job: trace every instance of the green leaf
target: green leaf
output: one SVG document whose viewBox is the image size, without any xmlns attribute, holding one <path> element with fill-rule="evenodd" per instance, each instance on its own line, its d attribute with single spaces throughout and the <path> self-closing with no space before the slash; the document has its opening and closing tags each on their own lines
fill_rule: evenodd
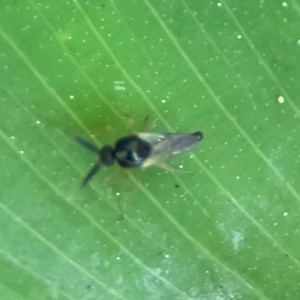
<svg viewBox="0 0 300 300">
<path fill-rule="evenodd" d="M 157 0 L 127 1 L 45 1 L 25 0 L 21 1 L 2 1 L 0 5 L 0 136 L 1 140 L 0 239 L 0 299 L 176 299 L 180 300 L 213 299 L 299 299 L 300 266 L 299 237 L 299 116 L 300 48 L 299 29 L 300 1 L 211 1 L 187 0 L 165 1 Z M 157 133 L 203 131 L 205 137 L 192 153 L 176 157 L 169 163 L 173 168 L 190 172 L 193 176 L 151 167 L 130 174 L 128 180 L 118 166 L 102 169 L 86 188 L 80 189 L 81 180 L 98 158 L 72 141 L 70 135 L 78 134 L 101 146 L 127 134 L 127 119 L 133 119 L 135 131 L 141 130 L 147 114 L 155 124 Z"/>
</svg>

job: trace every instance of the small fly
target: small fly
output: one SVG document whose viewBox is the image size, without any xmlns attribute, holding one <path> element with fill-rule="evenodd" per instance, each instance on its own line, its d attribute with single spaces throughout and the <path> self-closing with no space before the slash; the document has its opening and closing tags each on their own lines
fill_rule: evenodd
<svg viewBox="0 0 300 300">
<path fill-rule="evenodd" d="M 107 167 L 113 165 L 115 161 L 123 168 L 136 168 L 140 167 L 157 166 L 170 170 L 172 169 L 162 162 L 167 158 L 168 158 L 178 154 L 191 151 L 203 138 L 203 133 L 199 131 L 190 134 L 180 133 L 169 133 L 163 134 L 144 132 L 124 137 L 117 140 L 114 147 L 106 145 L 99 149 L 94 145 L 78 136 L 74 136 L 79 144 L 98 155 L 98 160 L 85 177 L 82 182 L 82 186 L 85 186 L 99 170 L 102 164 Z"/>
</svg>

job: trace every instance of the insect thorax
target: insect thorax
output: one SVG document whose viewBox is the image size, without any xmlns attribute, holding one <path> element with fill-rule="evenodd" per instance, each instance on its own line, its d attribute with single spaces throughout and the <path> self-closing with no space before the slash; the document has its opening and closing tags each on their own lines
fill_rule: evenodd
<svg viewBox="0 0 300 300">
<path fill-rule="evenodd" d="M 142 139 L 137 136 L 130 136 L 128 137 L 122 138 L 117 141 L 114 151 L 114 155 L 120 166 L 126 168 L 133 168 L 141 166 L 144 162 L 151 154 L 152 146 L 146 141 Z"/>
</svg>

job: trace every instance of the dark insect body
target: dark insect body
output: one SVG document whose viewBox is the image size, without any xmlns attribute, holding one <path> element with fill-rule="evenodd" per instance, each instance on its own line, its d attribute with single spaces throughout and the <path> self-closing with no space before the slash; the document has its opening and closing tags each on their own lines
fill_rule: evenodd
<svg viewBox="0 0 300 300">
<path fill-rule="evenodd" d="M 195 147 L 197 143 L 203 139 L 203 134 L 199 131 L 191 134 L 173 133 L 160 134 L 144 132 L 118 139 L 114 147 L 106 145 L 99 149 L 94 145 L 78 136 L 75 136 L 77 142 L 90 151 L 97 153 L 99 160 L 91 169 L 84 179 L 81 186 L 85 186 L 90 180 L 100 169 L 101 165 L 108 166 L 113 165 L 115 161 L 123 168 L 130 168 L 145 167 L 153 165 L 159 166 L 161 162 L 166 158 L 181 153 L 190 151 Z"/>
</svg>

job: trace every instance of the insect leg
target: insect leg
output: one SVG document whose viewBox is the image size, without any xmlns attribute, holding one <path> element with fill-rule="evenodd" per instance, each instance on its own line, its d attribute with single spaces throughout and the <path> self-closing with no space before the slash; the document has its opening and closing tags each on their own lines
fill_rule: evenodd
<svg viewBox="0 0 300 300">
<path fill-rule="evenodd" d="M 150 116 L 148 113 L 145 118 L 144 123 L 142 130 L 142 132 L 148 132 L 153 130 L 156 125 L 157 124 L 153 121 L 149 123 Z"/>
<path fill-rule="evenodd" d="M 134 124 L 134 120 L 131 118 L 129 119 L 128 120 L 127 129 L 128 135 L 132 135 L 134 134 L 134 130 L 133 128 Z"/>
<path fill-rule="evenodd" d="M 132 177 L 133 181 L 133 182 L 135 186 L 132 186 L 132 188 L 130 190 L 139 186 L 140 182 L 140 180 L 138 174 L 138 169 L 132 169 L 130 170 L 126 169 L 125 171 L 128 175 L 126 176 L 131 177 Z"/>
<path fill-rule="evenodd" d="M 186 171 L 176 169 L 166 164 L 161 162 L 156 162 L 158 163 L 152 164 L 155 166 L 166 170 L 170 172 L 183 173 L 189 175 L 195 175 L 191 173 Z"/>
</svg>

